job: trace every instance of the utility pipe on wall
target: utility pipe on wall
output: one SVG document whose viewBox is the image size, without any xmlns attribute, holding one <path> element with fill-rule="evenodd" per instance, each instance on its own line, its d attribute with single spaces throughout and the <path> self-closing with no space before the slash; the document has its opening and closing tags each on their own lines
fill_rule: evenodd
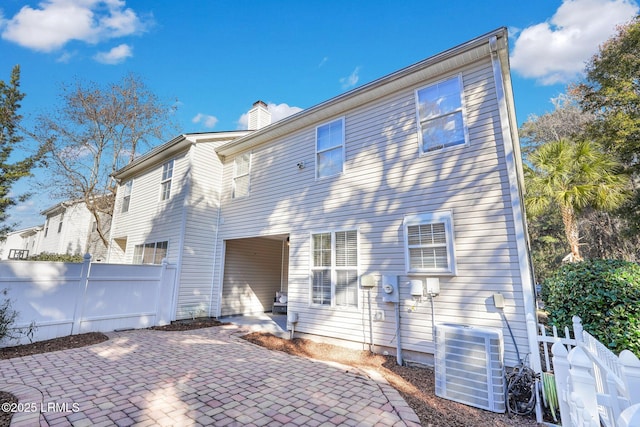
<svg viewBox="0 0 640 427">
<path fill-rule="evenodd" d="M 373 352 L 373 323 L 372 319 L 371 300 L 371 288 L 368 288 L 368 305 L 369 327 L 369 350 L 372 354 Z"/>
<path fill-rule="evenodd" d="M 403 366 L 402 349 L 401 344 L 400 321 L 400 305 L 399 301 L 394 303 L 395 307 L 396 329 L 397 352 L 397 363 L 399 366 Z"/>
</svg>

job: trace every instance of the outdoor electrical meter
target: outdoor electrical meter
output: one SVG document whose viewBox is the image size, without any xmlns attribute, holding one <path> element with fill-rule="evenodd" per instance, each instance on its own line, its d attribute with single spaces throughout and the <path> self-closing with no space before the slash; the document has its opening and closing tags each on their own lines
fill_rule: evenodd
<svg viewBox="0 0 640 427">
<path fill-rule="evenodd" d="M 399 303 L 398 278 L 398 276 L 394 275 L 382 275 L 382 296 L 383 302 Z"/>
</svg>

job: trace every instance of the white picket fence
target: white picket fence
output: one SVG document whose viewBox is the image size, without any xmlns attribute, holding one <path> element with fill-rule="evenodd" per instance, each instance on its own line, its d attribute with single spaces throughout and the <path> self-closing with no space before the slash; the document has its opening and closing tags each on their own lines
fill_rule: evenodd
<svg viewBox="0 0 640 427">
<path fill-rule="evenodd" d="M 22 336 L 19 340 L 3 341 L 0 346 L 20 344 L 88 332 L 107 332 L 119 329 L 140 328 L 166 324 L 175 319 L 175 290 L 176 268 L 165 262 L 161 265 L 135 265 L 92 263 L 88 254 L 83 263 L 68 263 L 33 261 L 0 261 L 0 290 L 7 289 L 12 308 L 20 314 L 13 325 L 17 328 L 26 328 L 34 321 L 36 328 L 32 337 Z"/>
<path fill-rule="evenodd" d="M 538 341 L 542 343 L 544 363 L 547 372 L 553 371 L 555 377 L 562 426 L 591 427 L 600 427 L 601 424 L 608 427 L 640 427 L 640 360 L 631 352 L 625 349 L 618 357 L 583 329 L 579 316 L 573 316 L 573 339 L 567 326 L 564 330 L 564 337 L 558 336 L 558 331 L 554 326 L 551 336 L 547 335 L 543 325 L 538 325 L 539 329 Z M 552 344 L 550 357 L 549 344 Z"/>
</svg>

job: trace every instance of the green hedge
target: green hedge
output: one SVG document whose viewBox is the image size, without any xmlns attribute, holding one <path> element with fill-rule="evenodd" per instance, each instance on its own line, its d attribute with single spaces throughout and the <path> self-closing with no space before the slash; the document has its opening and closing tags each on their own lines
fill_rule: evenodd
<svg viewBox="0 0 640 427">
<path fill-rule="evenodd" d="M 63 262 L 82 263 L 84 259 L 82 255 L 74 254 L 76 255 L 64 254 L 56 254 L 44 252 L 37 255 L 31 256 L 27 259 L 34 261 L 42 261 Z"/>
<path fill-rule="evenodd" d="M 542 287 L 542 295 L 550 324 L 562 327 L 572 325 L 572 315 L 577 315 L 581 318 L 584 329 L 617 354 L 626 348 L 640 357 L 640 264 L 618 260 L 587 260 L 582 262 L 564 265 L 545 281 Z"/>
</svg>

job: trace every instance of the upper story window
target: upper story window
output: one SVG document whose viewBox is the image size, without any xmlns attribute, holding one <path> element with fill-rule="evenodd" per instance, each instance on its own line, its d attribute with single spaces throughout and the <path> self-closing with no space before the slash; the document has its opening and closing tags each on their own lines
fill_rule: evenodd
<svg viewBox="0 0 640 427">
<path fill-rule="evenodd" d="M 171 160 L 163 165 L 161 187 L 161 200 L 168 200 L 171 195 L 171 184 L 173 172 L 174 160 Z"/>
<path fill-rule="evenodd" d="M 47 237 L 49 228 L 50 218 L 51 217 L 47 217 L 45 224 L 44 235 L 45 239 Z"/>
<path fill-rule="evenodd" d="M 312 258 L 311 275 L 312 279 L 311 300 L 313 304 L 340 307 L 358 307 L 358 255 L 357 234 L 356 230 L 321 233 L 312 235 Z"/>
<path fill-rule="evenodd" d="M 154 242 L 137 245 L 135 245 L 134 249 L 133 264 L 161 264 L 163 259 L 167 257 L 168 241 L 162 241 L 160 242 Z"/>
<path fill-rule="evenodd" d="M 458 76 L 439 82 L 416 91 L 418 118 L 419 136 L 421 143 L 421 151 L 425 153 L 449 147 L 466 144 L 468 139 L 464 116 L 462 80 L 460 74 Z"/>
<path fill-rule="evenodd" d="M 251 152 L 236 156 L 234 163 L 234 171 L 232 197 L 234 198 L 246 196 L 249 194 L 250 175 L 251 163 Z"/>
<path fill-rule="evenodd" d="M 121 213 L 125 213 L 129 210 L 131 194 L 132 190 L 132 180 L 130 180 L 123 184 L 123 196 L 121 209 Z"/>
<path fill-rule="evenodd" d="M 451 211 L 437 212 L 408 216 L 404 220 L 404 227 L 407 273 L 428 273 L 446 275 L 456 275 L 456 265 L 454 249 L 453 220 Z"/>
<path fill-rule="evenodd" d="M 316 128 L 316 177 L 320 178 L 339 174 L 343 172 L 344 155 L 344 120 L 342 118 Z"/>
<path fill-rule="evenodd" d="M 58 227 L 58 232 L 59 234 L 62 230 L 64 218 L 64 212 L 62 212 L 60 216 Z"/>
</svg>

